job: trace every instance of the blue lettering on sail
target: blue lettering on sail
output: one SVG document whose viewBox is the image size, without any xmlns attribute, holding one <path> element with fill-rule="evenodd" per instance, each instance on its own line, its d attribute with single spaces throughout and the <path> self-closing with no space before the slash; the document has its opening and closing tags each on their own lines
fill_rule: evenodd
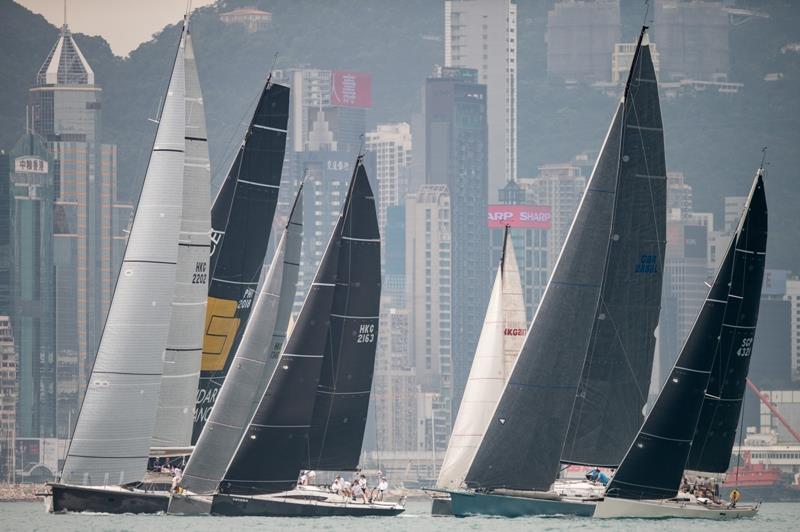
<svg viewBox="0 0 800 532">
<path fill-rule="evenodd" d="M 636 264 L 635 269 L 635 273 L 654 273 L 658 272 L 658 265 L 656 255 L 641 255 L 639 263 Z"/>
</svg>

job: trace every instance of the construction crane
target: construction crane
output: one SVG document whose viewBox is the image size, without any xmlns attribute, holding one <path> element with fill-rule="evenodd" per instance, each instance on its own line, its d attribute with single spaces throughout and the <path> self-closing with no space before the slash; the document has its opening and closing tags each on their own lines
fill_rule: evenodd
<svg viewBox="0 0 800 532">
<path fill-rule="evenodd" d="M 747 378 L 746 382 L 749 388 L 780 422 L 795 439 L 800 444 L 800 435 L 787 421 L 780 413 L 776 407 L 771 402 L 767 393 L 763 392 L 748 378 Z"/>
</svg>

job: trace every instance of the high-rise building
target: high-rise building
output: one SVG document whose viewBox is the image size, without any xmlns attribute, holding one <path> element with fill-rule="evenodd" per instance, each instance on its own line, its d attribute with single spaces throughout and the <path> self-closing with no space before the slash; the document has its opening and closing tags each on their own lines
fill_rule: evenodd
<svg viewBox="0 0 800 532">
<path fill-rule="evenodd" d="M 422 392 L 439 396 L 430 404 L 443 405 L 447 414 L 437 414 L 433 417 L 450 419 L 454 375 L 453 344 L 454 314 L 456 303 L 453 295 L 454 257 L 452 250 L 453 223 L 452 214 L 452 201 L 446 185 L 424 185 L 415 193 L 408 196 L 406 202 L 406 240 L 405 253 L 407 278 L 408 338 L 409 360 L 415 369 L 416 381 Z M 443 430 L 445 447 L 450 425 L 447 421 L 447 431 Z"/>
<path fill-rule="evenodd" d="M 570 82 L 607 82 L 611 80 L 611 72 L 612 58 L 616 43 L 620 42 L 621 25 L 619 0 L 597 0 L 592 2 L 580 0 L 558 0 L 552 10 L 548 11 L 545 39 L 547 47 L 547 70 L 548 76 Z"/>
<path fill-rule="evenodd" d="M 544 165 L 539 167 L 539 174 L 533 178 L 519 179 L 520 184 L 526 191 L 528 195 L 528 200 L 531 204 L 546 205 L 551 206 L 552 224 L 549 236 L 547 255 L 548 259 L 548 272 L 552 272 L 570 228 L 584 191 L 586 180 L 582 175 L 581 168 L 569 163 Z"/>
<path fill-rule="evenodd" d="M 385 230 L 382 236 L 383 268 L 382 297 L 386 297 L 386 304 L 391 307 L 398 308 L 407 308 L 406 295 L 406 258 L 405 247 L 406 243 L 405 218 L 405 197 L 402 204 L 389 207 L 386 211 L 386 218 L 387 222 Z"/>
<path fill-rule="evenodd" d="M 14 477 L 15 460 L 14 454 L 16 434 L 16 413 L 17 393 L 16 372 L 17 358 L 12 329 L 7 315 L 0 315 L 0 482 L 10 483 Z"/>
<path fill-rule="evenodd" d="M 487 150 L 486 87 L 476 81 L 478 73 L 475 69 L 438 68 L 425 84 L 426 150 L 426 183 L 446 185 L 449 196 L 452 234 L 452 315 L 453 413 L 457 410 L 472 362 L 488 299 L 491 281 L 489 273 L 489 237 L 486 223 L 488 154 Z M 407 275 L 417 274 L 407 269 Z"/>
<path fill-rule="evenodd" d="M 767 269 L 764 273 L 758 319 L 748 377 L 761 389 L 792 389 L 791 368 L 791 303 L 786 296 L 787 281 L 790 272 L 786 270 L 777 270 Z"/>
<path fill-rule="evenodd" d="M 5 150 L 0 150 L 0 315 L 10 316 L 12 303 L 13 263 L 12 216 L 11 209 L 12 201 L 9 157 Z"/>
<path fill-rule="evenodd" d="M 730 29 L 729 18 L 722 1 L 692 0 L 661 0 L 655 3 L 653 15 L 654 19 L 651 39 L 659 45 L 660 57 L 661 79 L 665 81 L 678 81 L 684 79 L 711 81 L 726 81 L 730 64 L 729 37 Z"/>
<path fill-rule="evenodd" d="M 381 235 L 385 235 L 387 217 L 386 213 L 388 208 L 403 203 L 408 192 L 408 174 L 412 160 L 412 145 L 411 128 L 408 123 L 398 123 L 396 124 L 378 124 L 376 130 L 366 133 L 366 149 L 374 154 L 378 187 L 377 196 L 378 220 Z"/>
<path fill-rule="evenodd" d="M 55 420 L 42 421 L 42 435 L 69 436 L 69 418 L 75 418 L 109 306 L 118 267 L 113 261 L 114 251 L 114 230 L 114 204 L 117 190 L 116 145 L 102 143 L 101 130 L 102 88 L 95 84 L 94 73 L 65 24 L 57 41 L 36 76 L 36 82 L 29 94 L 29 122 L 33 132 L 42 137 L 52 158 L 53 193 L 52 218 L 52 276 L 55 335 Z M 14 315 L 11 323 L 17 327 Z"/>
<path fill-rule="evenodd" d="M 10 177 L 13 219 L 12 248 L 13 271 L 11 324 L 16 341 L 18 357 L 17 372 L 17 436 L 24 437 L 54 436 L 56 413 L 55 322 L 53 240 L 54 182 L 53 161 L 42 138 L 28 132 L 20 139 L 10 154 L 14 164 Z"/>
<path fill-rule="evenodd" d="M 470 68 L 478 71 L 478 82 L 486 86 L 488 137 L 488 197 L 495 202 L 497 190 L 503 187 L 505 183 L 517 179 L 517 5 L 511 0 L 445 0 L 445 66 Z"/>
<path fill-rule="evenodd" d="M 730 234 L 736 230 L 744 208 L 747 198 L 743 196 L 726 196 L 724 199 L 724 231 Z"/>
<path fill-rule="evenodd" d="M 612 59 L 611 71 L 611 82 L 618 85 L 626 82 L 629 74 L 636 48 L 638 42 L 625 42 L 623 43 L 615 43 Z M 657 80 L 660 73 L 660 56 L 656 44 L 651 42 L 649 46 L 654 70 Z"/>
<path fill-rule="evenodd" d="M 685 178 L 683 172 L 667 172 L 667 212 L 681 219 L 693 211 L 693 198 L 692 187 L 685 182 Z"/>
<path fill-rule="evenodd" d="M 792 381 L 796 383 L 800 382 L 800 279 L 795 278 L 786 281 L 786 298 L 790 304 L 790 329 L 791 377 Z"/>
</svg>

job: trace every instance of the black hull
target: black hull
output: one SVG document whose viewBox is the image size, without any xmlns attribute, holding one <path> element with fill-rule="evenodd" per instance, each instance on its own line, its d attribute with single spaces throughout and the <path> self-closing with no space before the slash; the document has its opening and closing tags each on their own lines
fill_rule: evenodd
<svg viewBox="0 0 800 532">
<path fill-rule="evenodd" d="M 168 494 L 162 494 L 122 491 L 116 488 L 103 488 L 76 486 L 60 484 L 50 484 L 52 499 L 50 507 L 50 512 L 90 512 L 120 514 L 128 513 L 137 514 L 153 514 L 167 511 L 169 500 Z"/>
<path fill-rule="evenodd" d="M 211 515 L 228 516 L 259 516 L 282 517 L 313 517 L 346 516 L 356 517 L 365 516 L 394 516 L 402 513 L 405 509 L 392 507 L 377 507 L 358 503 L 348 504 L 326 504 L 308 501 L 297 501 L 289 502 L 279 499 L 254 498 L 250 497 L 218 494 L 214 496 L 211 511 Z"/>
</svg>

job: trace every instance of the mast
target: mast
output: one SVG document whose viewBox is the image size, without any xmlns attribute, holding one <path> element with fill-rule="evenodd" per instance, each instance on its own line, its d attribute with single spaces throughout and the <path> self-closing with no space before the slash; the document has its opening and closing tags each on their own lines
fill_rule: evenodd
<svg viewBox="0 0 800 532">
<path fill-rule="evenodd" d="M 714 428 L 720 428 L 720 434 L 713 434 L 706 426 L 698 424 L 702 412 L 738 417 L 741 399 L 738 395 L 739 387 L 745 385 L 757 320 L 765 259 L 767 235 L 767 210 L 761 169 L 756 176 L 738 227 L 733 236 L 704 304 L 675 364 L 652 409 L 607 488 L 605 496 L 633 499 L 661 499 L 675 497 L 686 465 L 695 466 L 687 461 L 696 444 L 702 451 L 695 455 L 703 468 L 720 461 L 729 464 L 733 435 L 726 434 L 729 420 L 720 416 Z M 720 385 L 710 382 L 718 367 L 724 368 L 728 385 L 724 386 L 719 396 L 711 396 Z"/>
<path fill-rule="evenodd" d="M 185 35 L 182 31 L 145 178 L 135 212 L 120 271 L 87 388 L 64 463 L 61 479 L 64 483 L 90 485 L 112 485 L 144 480 L 161 383 L 162 357 L 168 338 L 170 310 L 175 290 L 179 230 L 181 225 L 183 186 L 185 101 L 184 60 Z"/>
</svg>

